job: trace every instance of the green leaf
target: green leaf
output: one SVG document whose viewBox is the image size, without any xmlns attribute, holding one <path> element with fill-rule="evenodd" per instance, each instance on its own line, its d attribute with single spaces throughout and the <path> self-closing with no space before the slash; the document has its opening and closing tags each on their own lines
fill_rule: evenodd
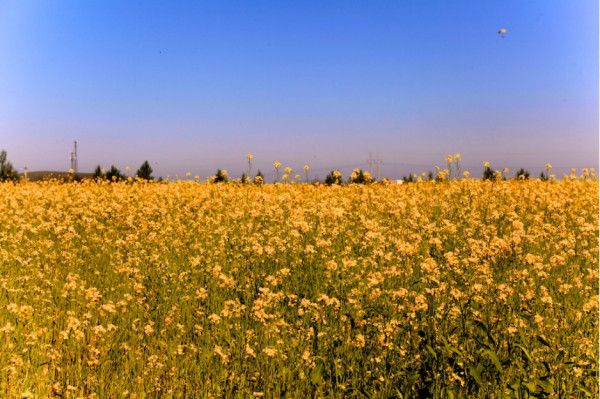
<svg viewBox="0 0 600 399">
<path fill-rule="evenodd" d="M 585 397 L 592 397 L 592 394 L 590 392 L 583 388 L 579 387 L 578 390 L 580 392 L 581 392 L 587 396 Z"/>
<path fill-rule="evenodd" d="M 553 394 L 554 392 L 554 387 L 551 381 L 553 380 L 541 380 L 537 382 L 537 386 L 539 387 L 542 392 L 549 394 Z"/>
<path fill-rule="evenodd" d="M 502 366 L 496 354 L 496 353 L 493 352 L 489 350 L 485 350 L 484 353 L 487 354 L 490 359 L 494 365 L 498 372 L 502 372 L 503 370 Z"/>
<path fill-rule="evenodd" d="M 478 385 L 482 385 L 483 381 L 481 375 L 479 371 L 475 366 L 471 365 L 469 367 L 469 373 L 473 379 L 477 382 Z"/>
<path fill-rule="evenodd" d="M 528 364 L 533 362 L 531 357 L 527 349 L 521 345 L 517 344 L 516 347 L 520 348 Z"/>
<path fill-rule="evenodd" d="M 312 369 L 312 370 L 310 374 L 311 382 L 315 385 L 320 385 L 323 381 L 322 375 L 321 366 L 317 366 Z"/>
<path fill-rule="evenodd" d="M 477 319 L 475 319 L 474 322 L 476 325 L 478 327 L 483 331 L 487 333 L 488 329 L 484 322 L 481 321 Z"/>
<path fill-rule="evenodd" d="M 551 348 L 551 346 L 549 342 L 547 340 L 543 335 L 537 335 L 536 337 L 539 342 L 548 347 Z"/>
<path fill-rule="evenodd" d="M 433 348 L 429 345 L 428 346 L 427 344 L 426 349 L 431 355 L 435 360 L 437 357 L 436 353 Z"/>
<path fill-rule="evenodd" d="M 542 362 L 547 372 L 547 373 L 549 377 L 552 373 L 549 363 L 546 361 L 544 361 Z"/>
<path fill-rule="evenodd" d="M 525 384 L 524 385 L 530 393 L 535 393 L 537 389 L 536 390 L 536 386 L 533 382 L 529 382 Z"/>
<path fill-rule="evenodd" d="M 455 347 L 449 344 L 447 340 L 443 337 L 441 339 L 446 349 L 454 353 L 460 357 L 463 357 L 463 355 L 458 348 Z"/>
<path fill-rule="evenodd" d="M 509 388 L 514 392 L 518 392 L 521 386 L 519 382 L 515 382 L 507 384 L 508 388 Z"/>
</svg>

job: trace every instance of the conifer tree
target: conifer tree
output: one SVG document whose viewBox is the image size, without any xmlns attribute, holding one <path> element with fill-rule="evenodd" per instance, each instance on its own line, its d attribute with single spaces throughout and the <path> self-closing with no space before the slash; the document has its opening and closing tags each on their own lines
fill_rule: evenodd
<svg viewBox="0 0 600 399">
<path fill-rule="evenodd" d="M 153 170 L 147 160 L 140 166 L 141 167 L 137 170 L 136 175 L 137 177 L 142 179 L 149 180 L 153 180 L 154 178 L 152 175 Z"/>
</svg>

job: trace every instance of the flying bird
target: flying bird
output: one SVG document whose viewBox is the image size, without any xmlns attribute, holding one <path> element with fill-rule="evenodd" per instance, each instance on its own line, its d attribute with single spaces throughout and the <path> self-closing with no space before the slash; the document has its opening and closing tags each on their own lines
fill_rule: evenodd
<svg viewBox="0 0 600 399">
<path fill-rule="evenodd" d="M 503 38 L 504 38 L 507 32 L 508 31 L 504 28 L 500 28 L 497 33 Z"/>
</svg>

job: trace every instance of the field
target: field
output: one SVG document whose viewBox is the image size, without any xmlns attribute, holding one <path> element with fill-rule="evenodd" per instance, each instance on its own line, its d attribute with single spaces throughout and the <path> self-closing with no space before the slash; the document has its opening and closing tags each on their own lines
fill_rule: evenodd
<svg viewBox="0 0 600 399">
<path fill-rule="evenodd" d="M 56 171 L 33 171 L 27 173 L 27 179 L 31 181 L 48 180 L 54 179 L 57 180 L 73 180 L 74 177 L 81 179 L 87 178 L 88 179 L 93 178 L 93 173 L 78 173 L 75 175 L 68 173 L 70 172 Z M 20 174 L 22 178 L 26 177 L 24 173 Z"/>
<path fill-rule="evenodd" d="M 299 397 L 404 398 L 415 397 L 598 397 L 598 180 L 528 181 L 484 181 L 470 179 L 438 183 L 349 185 L 328 187 L 303 184 L 252 185 L 181 182 L 169 183 L 0 183 L 0 397 L 122 398 L 167 397 Z"/>
</svg>

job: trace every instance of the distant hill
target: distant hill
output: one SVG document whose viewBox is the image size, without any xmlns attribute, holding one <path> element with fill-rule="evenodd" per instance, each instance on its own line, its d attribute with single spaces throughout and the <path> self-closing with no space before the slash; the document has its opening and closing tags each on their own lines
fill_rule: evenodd
<svg viewBox="0 0 600 399">
<path fill-rule="evenodd" d="M 27 176 L 30 181 L 34 181 L 56 179 L 60 180 L 69 178 L 69 173 L 64 171 L 33 171 L 27 173 Z M 75 174 L 76 177 L 82 179 L 89 179 L 93 178 L 93 173 L 80 173 Z M 24 173 L 20 173 L 20 177 L 24 177 Z"/>
</svg>

